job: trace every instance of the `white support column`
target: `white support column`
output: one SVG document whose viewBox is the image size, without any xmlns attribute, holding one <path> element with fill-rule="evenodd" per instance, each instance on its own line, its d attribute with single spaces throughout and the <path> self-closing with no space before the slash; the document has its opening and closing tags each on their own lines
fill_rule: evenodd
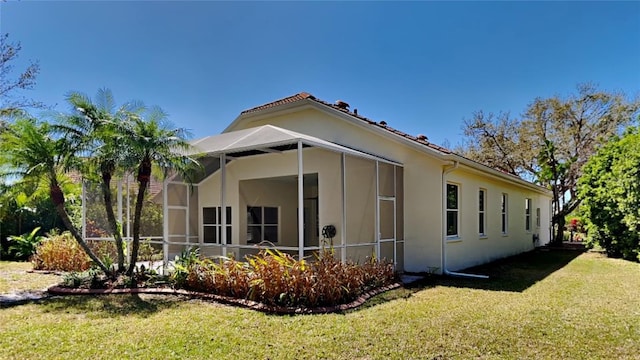
<svg viewBox="0 0 640 360">
<path fill-rule="evenodd" d="M 397 230 L 397 175 L 396 170 L 397 172 L 397 166 L 393 165 L 393 193 L 394 202 L 393 211 L 394 211 L 393 216 L 394 220 L 393 239 L 393 259 L 394 269 L 397 269 Z"/>
<path fill-rule="evenodd" d="M 116 183 L 117 189 L 117 204 L 118 220 L 120 224 L 120 232 L 122 232 L 123 214 L 123 199 L 122 182 L 122 178 L 118 179 Z"/>
<path fill-rule="evenodd" d="M 298 141 L 297 153 L 298 155 L 298 254 L 300 260 L 304 257 L 304 186 L 303 155 L 303 151 L 302 141 Z"/>
<path fill-rule="evenodd" d="M 187 243 L 191 244 L 190 233 L 190 192 L 191 188 L 186 184 L 184 184 L 184 185 L 186 189 L 185 195 L 186 193 L 186 199 L 185 220 L 185 234 L 186 239 L 185 239 Z M 192 245 L 188 245 L 189 247 Z"/>
<path fill-rule="evenodd" d="M 226 217 L 226 154 L 222 153 L 220 156 L 221 185 L 220 203 L 221 219 L 221 225 L 220 223 L 221 231 L 222 256 L 227 256 L 227 252 L 226 223 L 227 222 Z"/>
<path fill-rule="evenodd" d="M 375 227 L 376 257 L 378 261 L 380 258 L 380 240 L 381 236 L 380 231 L 380 210 L 379 205 L 380 205 L 379 182 L 379 163 L 376 159 L 375 166 L 375 170 L 376 175 L 375 177 L 376 185 L 375 187 L 376 191 L 375 216 Z"/>
<path fill-rule="evenodd" d="M 342 189 L 342 215 L 341 238 L 341 246 L 342 244 L 341 253 L 341 260 L 343 263 L 346 262 L 346 250 L 347 252 L 346 243 L 346 238 L 347 234 L 346 229 L 347 224 L 346 201 L 346 157 L 345 153 L 342 153 L 341 162 Z"/>
<path fill-rule="evenodd" d="M 86 240 L 87 235 L 86 228 L 86 201 L 87 203 L 86 194 L 86 184 L 84 179 L 82 177 L 81 182 L 82 182 L 81 193 L 81 223 L 82 229 L 81 227 L 82 238 Z"/>
<path fill-rule="evenodd" d="M 163 196 L 163 263 L 164 269 L 167 269 L 169 261 L 169 243 L 168 245 L 169 237 L 169 219 L 168 196 L 167 192 L 168 188 L 168 180 L 165 178 L 163 181 L 163 188 L 162 192 Z"/>
<path fill-rule="evenodd" d="M 131 191 L 130 184 L 130 174 L 126 173 L 126 186 L 127 190 L 126 192 L 127 196 L 126 209 L 126 213 L 127 225 L 126 229 L 127 245 L 131 240 L 131 198 L 130 189 Z"/>
</svg>

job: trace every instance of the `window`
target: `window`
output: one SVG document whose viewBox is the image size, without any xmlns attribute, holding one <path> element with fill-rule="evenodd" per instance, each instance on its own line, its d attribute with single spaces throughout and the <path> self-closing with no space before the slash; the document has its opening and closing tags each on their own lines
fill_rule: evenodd
<svg viewBox="0 0 640 360">
<path fill-rule="evenodd" d="M 454 237 L 458 236 L 458 227 L 459 205 L 458 207 L 459 199 L 459 189 L 458 185 L 452 184 L 447 184 L 446 201 L 446 221 L 447 237 Z"/>
<path fill-rule="evenodd" d="M 540 228 L 540 208 L 536 208 L 536 227 Z"/>
<path fill-rule="evenodd" d="M 527 231 L 531 231 L 531 199 L 527 198 L 525 200 L 525 230 Z"/>
<path fill-rule="evenodd" d="M 204 243 L 222 244 L 222 229 L 225 228 L 226 232 L 226 243 L 230 245 L 232 241 L 231 228 L 231 207 L 226 207 L 226 225 L 222 226 L 222 216 L 221 207 L 203 207 L 203 237 Z"/>
<path fill-rule="evenodd" d="M 502 193 L 501 200 L 501 230 L 503 234 L 507 234 L 508 226 L 508 196 L 506 193 Z"/>
<path fill-rule="evenodd" d="M 479 193 L 478 222 L 478 231 L 479 235 L 484 236 L 486 235 L 486 189 L 480 189 L 478 195 Z"/>
<path fill-rule="evenodd" d="M 259 243 L 263 241 L 268 241 L 272 243 L 278 243 L 278 230 L 279 208 L 275 207 L 247 207 L 247 243 Z"/>
</svg>

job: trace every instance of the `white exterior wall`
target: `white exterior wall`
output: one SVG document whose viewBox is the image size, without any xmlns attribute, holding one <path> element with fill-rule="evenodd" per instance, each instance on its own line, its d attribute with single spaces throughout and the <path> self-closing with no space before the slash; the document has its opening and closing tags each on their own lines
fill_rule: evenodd
<svg viewBox="0 0 640 360">
<path fill-rule="evenodd" d="M 445 241 L 447 270 L 455 271 L 533 249 L 536 244 L 533 243 L 533 234 L 537 234 L 541 237 L 536 245 L 547 244 L 549 236 L 549 224 L 548 211 L 549 197 L 533 191 L 506 182 L 475 174 L 459 169 L 446 175 L 445 181 L 459 186 L 459 219 L 458 236 Z M 485 236 L 479 235 L 479 191 L 482 187 L 486 192 L 486 207 L 485 215 L 486 219 Z M 501 199 L 503 193 L 507 194 L 507 224 L 508 230 L 506 234 L 502 233 Z M 530 231 L 525 230 L 525 202 L 527 198 L 531 199 L 531 224 Z M 541 209 L 540 227 L 536 226 L 536 207 Z"/>
<path fill-rule="evenodd" d="M 287 113 L 269 114 L 251 117 L 247 115 L 226 131 L 234 131 L 268 124 L 313 136 L 386 158 L 403 164 L 404 198 L 397 203 L 402 207 L 404 223 L 399 225 L 404 233 L 404 270 L 410 272 L 421 272 L 436 268 L 442 271 L 443 214 L 444 216 L 442 169 L 450 163 L 382 135 L 372 130 L 370 125 L 353 123 L 311 106 L 289 109 Z M 532 239 L 533 233 L 540 234 L 539 246 L 548 243 L 550 218 L 549 197 L 516 184 L 474 171 L 466 172 L 463 166 L 446 176 L 445 180 L 460 184 L 460 196 L 459 240 L 446 242 L 447 270 L 457 270 L 532 249 L 534 245 Z M 342 209 L 339 201 L 341 181 L 339 153 L 334 158 L 310 157 L 305 149 L 305 172 L 319 172 L 320 226 L 331 223 L 337 226 L 336 244 L 340 243 Z M 295 153 L 284 155 L 266 155 L 251 157 L 252 165 L 229 171 L 229 175 L 236 179 L 291 175 L 297 174 Z M 478 191 L 481 187 L 487 190 L 487 237 L 478 237 Z M 509 232 L 505 235 L 501 234 L 500 211 L 500 196 L 504 191 L 509 197 Z M 526 232 L 524 222 L 524 198 L 532 198 L 531 232 Z M 200 206 L 211 206 L 219 196 L 219 190 L 214 190 L 214 194 L 200 194 Z M 238 200 L 237 189 L 229 189 L 228 204 Z M 541 208 L 541 226 L 536 228 L 536 208 Z M 216 184 L 210 184 L 206 189 L 220 189 Z M 234 224 L 234 234 L 238 235 L 239 227 Z M 239 215 L 234 208 L 234 222 Z M 215 175 L 208 181 L 216 182 Z"/>
<path fill-rule="evenodd" d="M 352 124 L 316 109 L 307 109 L 278 116 L 265 117 L 260 119 L 242 121 L 227 131 L 232 131 L 269 124 L 323 139 L 386 158 L 403 164 L 404 190 L 404 269 L 409 272 L 421 272 L 433 267 L 440 267 L 442 234 L 441 207 L 441 169 L 445 163 L 398 142 L 392 141 L 362 126 Z M 331 175 L 339 182 L 340 172 L 336 172 Z M 341 214 L 341 209 L 337 209 L 335 214 Z M 321 225 L 329 223 L 320 219 Z M 323 201 L 324 195 L 320 195 L 320 201 Z M 305 158 L 305 171 L 308 166 Z M 295 166 L 295 160 L 290 163 Z M 339 185 L 333 189 L 340 189 Z M 324 194 L 321 187 L 320 194 Z"/>
</svg>

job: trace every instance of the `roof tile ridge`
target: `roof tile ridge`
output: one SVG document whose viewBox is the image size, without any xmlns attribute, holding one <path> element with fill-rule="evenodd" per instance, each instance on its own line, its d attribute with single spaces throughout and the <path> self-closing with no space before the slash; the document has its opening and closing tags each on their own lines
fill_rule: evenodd
<svg viewBox="0 0 640 360">
<path fill-rule="evenodd" d="M 446 148 L 432 143 L 427 140 L 421 140 L 416 136 L 409 134 L 398 129 L 393 128 L 387 124 L 383 125 L 382 124 L 364 116 L 340 107 L 320 99 L 315 98 L 311 99 L 319 103 L 337 110 L 366 122 L 371 125 L 375 125 L 386 130 L 395 134 L 429 147 L 438 151 L 448 154 L 455 154 L 452 150 Z"/>
</svg>

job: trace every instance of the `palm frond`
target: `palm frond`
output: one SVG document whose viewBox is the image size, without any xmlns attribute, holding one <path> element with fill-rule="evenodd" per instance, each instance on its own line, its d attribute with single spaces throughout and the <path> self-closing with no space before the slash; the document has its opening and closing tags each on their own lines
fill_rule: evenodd
<svg viewBox="0 0 640 360">
<path fill-rule="evenodd" d="M 103 110 L 108 113 L 113 113 L 115 109 L 116 105 L 115 104 L 115 100 L 113 94 L 111 90 L 106 88 L 100 88 L 97 93 L 96 98 L 96 103 L 97 107 Z"/>
</svg>

